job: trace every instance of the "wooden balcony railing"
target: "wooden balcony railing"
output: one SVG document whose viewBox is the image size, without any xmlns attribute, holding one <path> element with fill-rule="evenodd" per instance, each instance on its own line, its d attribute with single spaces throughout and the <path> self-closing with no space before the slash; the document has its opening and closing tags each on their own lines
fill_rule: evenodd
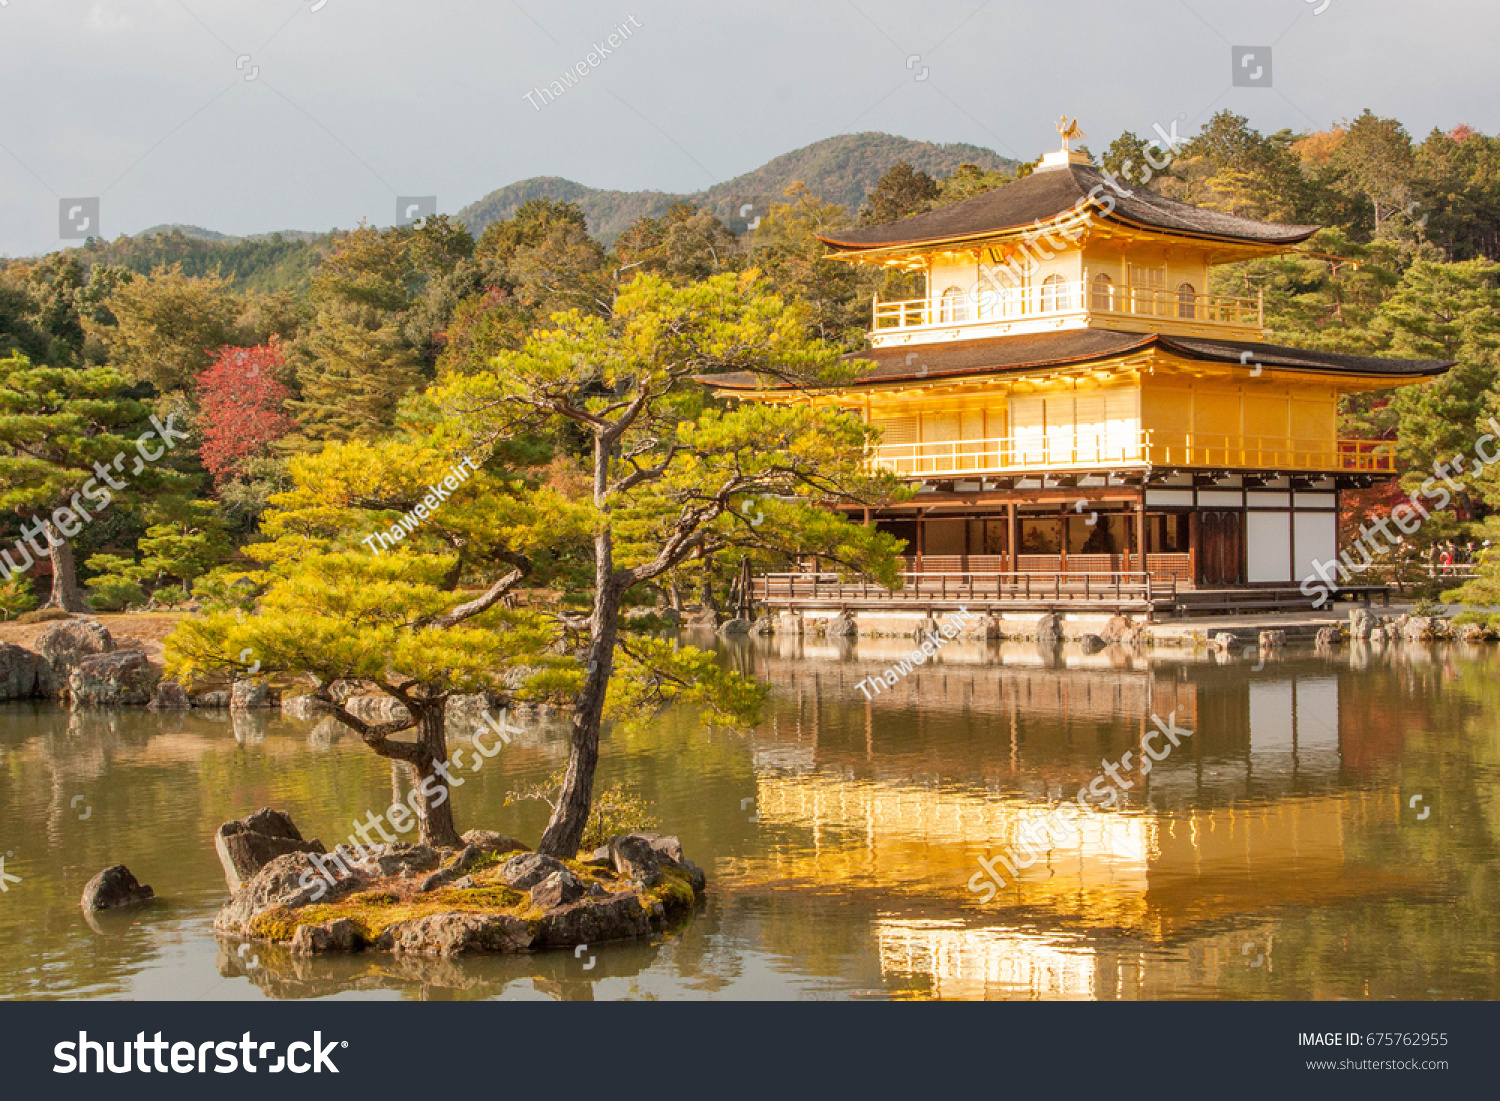
<svg viewBox="0 0 1500 1101">
<path fill-rule="evenodd" d="M 1264 315 L 1262 299 L 1222 296 L 1169 290 L 1158 287 L 1129 287 L 1070 281 L 1015 288 L 985 288 L 939 298 L 873 302 L 873 326 L 874 332 L 987 324 L 1033 318 L 1091 317 L 1137 317 L 1239 329 L 1263 329 Z"/>
<path fill-rule="evenodd" d="M 872 466 L 905 477 L 920 478 L 1143 465 L 1269 470 L 1389 473 L 1397 470 L 1393 441 L 1192 434 L 1174 438 L 1153 430 L 1087 431 L 1053 431 L 999 438 L 877 445 L 871 457 Z"/>
<path fill-rule="evenodd" d="M 1223 467 L 1260 470 L 1285 469 L 1345 472 L 1390 473 L 1396 470 L 1395 443 L 1391 441 L 1193 434 L 1181 438 L 1179 442 L 1168 442 L 1158 433 L 1161 442 L 1151 447 L 1151 459 L 1156 464 L 1198 467 Z"/>
<path fill-rule="evenodd" d="M 903 605 L 964 604 L 970 605 L 1101 602 L 1122 607 L 1135 605 L 1149 607 L 1158 602 L 1172 603 L 1178 594 L 1178 578 L 1141 572 L 1039 573 L 1026 572 L 902 573 L 903 586 L 893 591 L 871 581 L 845 579 L 835 573 L 771 573 L 754 578 L 753 590 L 756 602 L 782 607 L 811 606 L 879 607 Z"/>
<path fill-rule="evenodd" d="M 878 467 L 904 476 L 924 476 L 1034 469 L 1061 469 L 1147 462 L 1150 444 L 1149 433 L 1137 431 L 1095 433 L 1070 431 L 1051 435 L 1037 434 L 987 439 L 879 445 L 873 460 Z"/>
</svg>

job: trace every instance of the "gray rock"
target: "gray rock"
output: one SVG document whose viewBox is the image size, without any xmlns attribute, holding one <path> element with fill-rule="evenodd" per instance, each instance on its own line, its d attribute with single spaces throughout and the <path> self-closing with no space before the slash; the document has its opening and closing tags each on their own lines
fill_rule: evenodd
<svg viewBox="0 0 1500 1101">
<path fill-rule="evenodd" d="M 1407 619 L 1401 630 L 1402 638 L 1408 642 L 1416 642 L 1429 640 L 1438 636 L 1433 626 L 1433 620 L 1428 617 L 1413 616 Z"/>
<path fill-rule="evenodd" d="M 1211 647 L 1223 653 L 1229 653 L 1234 651 L 1237 645 L 1236 636 L 1230 632 L 1219 632 L 1214 635 L 1211 641 Z"/>
<path fill-rule="evenodd" d="M 214 927 L 217 932 L 238 936 L 253 936 L 252 924 L 255 918 L 270 910 L 280 908 L 293 910 L 318 902 L 333 901 L 345 895 L 365 888 L 369 882 L 364 876 L 352 872 L 337 859 L 304 852 L 294 852 L 274 858 L 238 890 L 215 917 Z"/>
<path fill-rule="evenodd" d="M 1080 637 L 1079 642 L 1085 653 L 1090 654 L 1098 652 L 1106 648 L 1108 644 L 1101 636 L 1094 634 L 1085 634 Z"/>
<path fill-rule="evenodd" d="M 79 619 L 59 622 L 46 629 L 38 636 L 35 647 L 45 665 L 40 670 L 39 694 L 52 697 L 60 696 L 67 690 L 70 672 L 86 657 L 114 652 L 117 648 L 109 631 L 95 620 Z"/>
<path fill-rule="evenodd" d="M 506 885 L 523 890 L 528 890 L 549 876 L 560 871 L 567 871 L 566 866 L 554 858 L 538 853 L 528 852 L 510 858 L 501 868 L 497 878 Z"/>
<path fill-rule="evenodd" d="M 1490 636 L 1485 626 L 1477 623 L 1465 623 L 1454 628 L 1454 635 L 1459 641 L 1467 643 L 1474 643 L 1488 640 Z"/>
<path fill-rule="evenodd" d="M 1357 641 L 1370 639 L 1375 626 L 1374 617 L 1369 610 L 1362 608 L 1353 608 L 1350 613 L 1350 639 Z"/>
<path fill-rule="evenodd" d="M 460 836 L 466 845 L 473 847 L 484 853 L 502 853 L 514 851 L 530 852 L 530 847 L 514 838 L 494 831 L 479 829 L 471 829 Z"/>
<path fill-rule="evenodd" d="M 157 685 L 161 677 L 161 667 L 152 663 L 143 651 L 131 650 L 100 654 L 84 657 L 68 673 L 68 691 L 74 705 L 147 705 L 155 699 Z"/>
<path fill-rule="evenodd" d="M 1126 642 L 1132 635 L 1134 629 L 1130 619 L 1124 616 L 1117 615 L 1110 618 L 1101 632 L 1100 636 L 1107 644 L 1114 644 Z"/>
<path fill-rule="evenodd" d="M 1062 637 L 1061 625 L 1059 616 L 1054 613 L 1046 613 L 1039 618 L 1034 629 L 1034 639 L 1039 642 L 1053 642 L 1060 641 Z"/>
<path fill-rule="evenodd" d="M 672 835 L 661 835 L 653 832 L 639 831 L 632 836 L 644 839 L 664 862 L 672 864 L 688 874 L 696 894 L 702 894 L 706 886 L 706 875 L 699 867 L 685 857 L 679 839 Z"/>
<path fill-rule="evenodd" d="M 231 694 L 229 690 L 213 690 L 197 694 L 192 697 L 192 706 L 196 708 L 215 709 L 224 709 L 229 707 L 231 699 Z"/>
<path fill-rule="evenodd" d="M 548 876 L 530 889 L 533 905 L 540 910 L 547 911 L 572 902 L 582 897 L 587 893 L 583 882 L 571 870 L 563 869 Z"/>
<path fill-rule="evenodd" d="M 335 703 L 342 704 L 352 697 L 365 694 L 369 687 L 360 682 L 340 679 L 330 683 L 328 689 L 330 697 Z"/>
<path fill-rule="evenodd" d="M 657 922 L 663 921 L 664 913 L 659 903 L 648 909 L 640 895 L 632 890 L 603 896 L 586 896 L 546 912 L 536 926 L 535 943 L 537 947 L 572 947 L 577 945 L 648 936 Z"/>
<path fill-rule="evenodd" d="M 348 846 L 339 846 L 336 851 L 354 871 L 372 878 L 398 877 L 407 878 L 436 869 L 441 862 L 441 853 L 425 845 L 397 842 L 375 844 L 364 847 L 363 854 Z"/>
<path fill-rule="evenodd" d="M 853 614 L 845 610 L 828 620 L 825 627 L 825 632 L 828 637 L 844 638 L 858 636 L 858 624 Z"/>
<path fill-rule="evenodd" d="M 109 654 L 115 650 L 114 637 L 110 633 L 110 629 L 96 619 L 67 619 L 43 630 L 36 638 L 36 652 L 53 664 L 71 667 L 93 654 Z"/>
<path fill-rule="evenodd" d="M 318 719 L 322 713 L 314 706 L 314 697 L 309 694 L 281 698 L 280 706 L 282 715 L 295 720 L 310 721 Z"/>
<path fill-rule="evenodd" d="M 164 679 L 158 682 L 155 699 L 149 706 L 154 710 L 186 710 L 191 708 L 192 704 L 185 690 L 180 683 L 174 680 Z"/>
<path fill-rule="evenodd" d="M 231 711 L 241 711 L 271 709 L 279 706 L 279 693 L 257 679 L 242 679 L 234 682 L 231 689 L 229 706 Z"/>
<path fill-rule="evenodd" d="M 450 740 L 455 733 L 469 734 L 485 724 L 484 716 L 487 711 L 497 717 L 503 708 L 503 698 L 488 692 L 473 693 L 450 696 L 445 703 L 445 722 L 450 732 Z"/>
<path fill-rule="evenodd" d="M 299 926 L 294 933 L 290 947 L 292 954 L 305 955 L 327 953 L 346 953 L 357 952 L 366 946 L 366 940 L 358 925 L 350 919 L 342 918 L 320 924 Z"/>
<path fill-rule="evenodd" d="M 12 700 L 28 699 L 38 694 L 43 675 L 42 668 L 45 662 L 36 653 L 19 646 L 0 643 L 0 702 Z"/>
<path fill-rule="evenodd" d="M 731 618 L 723 623 L 718 629 L 720 634 L 725 637 L 748 635 L 753 625 L 749 619 L 739 618 Z"/>
<path fill-rule="evenodd" d="M 1284 649 L 1286 644 L 1286 635 L 1284 630 L 1260 630 L 1258 638 L 1258 645 L 1261 650 Z"/>
<path fill-rule="evenodd" d="M 661 865 L 676 866 L 687 874 L 692 882 L 695 893 L 701 894 L 706 886 L 706 875 L 700 868 L 685 858 L 679 839 L 674 836 L 645 831 L 639 831 L 632 834 L 620 835 L 592 853 L 584 862 L 590 865 L 612 869 L 620 874 L 652 886 L 659 880 Z M 642 842 L 654 856 L 646 854 L 640 847 Z M 653 859 L 656 867 L 652 869 Z"/>
<path fill-rule="evenodd" d="M 781 613 L 776 619 L 774 633 L 789 635 L 795 637 L 802 636 L 805 632 L 805 621 L 802 616 L 794 613 Z"/>
<path fill-rule="evenodd" d="M 1340 646 L 1342 639 L 1340 629 L 1335 626 L 1324 626 L 1318 630 L 1315 640 L 1315 645 L 1320 648 L 1330 648 Z"/>
<path fill-rule="evenodd" d="M 87 913 L 141 905 L 151 902 L 155 897 L 151 886 L 140 884 L 125 865 L 118 864 L 105 869 L 93 877 L 84 888 L 80 902 L 82 909 Z"/>
<path fill-rule="evenodd" d="M 660 880 L 662 864 L 671 863 L 670 858 L 659 852 L 644 835 L 637 834 L 626 834 L 611 840 L 608 846 L 616 872 L 626 878 L 635 880 L 648 887 L 653 886 Z"/>
<path fill-rule="evenodd" d="M 531 947 L 533 939 L 526 923 L 513 916 L 451 913 L 426 916 L 391 926 L 377 939 L 376 946 L 396 953 L 447 957 L 459 955 L 519 952 Z"/>
<path fill-rule="evenodd" d="M 263 808 L 246 818 L 224 823 L 215 834 L 215 847 L 225 874 L 226 883 L 231 894 L 237 891 L 275 857 L 294 852 L 325 853 L 324 846 L 317 840 L 305 841 L 287 814 L 267 808 Z"/>
<path fill-rule="evenodd" d="M 693 628 L 717 630 L 720 622 L 720 614 L 711 609 L 703 609 L 691 615 L 686 621 L 686 626 Z"/>
</svg>

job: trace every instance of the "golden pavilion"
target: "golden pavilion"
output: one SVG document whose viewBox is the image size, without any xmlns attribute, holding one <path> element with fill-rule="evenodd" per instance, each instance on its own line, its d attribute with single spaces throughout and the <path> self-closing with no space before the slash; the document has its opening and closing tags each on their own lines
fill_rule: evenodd
<svg viewBox="0 0 1500 1101">
<path fill-rule="evenodd" d="M 1343 395 L 1410 385 L 1443 373 L 1452 363 L 1365 357 L 1267 344 L 1263 299 L 1208 294 L 1211 267 L 1295 251 L 1321 227 L 1265 223 L 1193 206 L 1117 180 L 1068 147 L 1075 124 L 1032 174 L 963 202 L 897 221 L 822 236 L 837 260 L 925 275 L 925 294 L 909 301 L 873 301 L 865 371 L 847 387 L 810 394 L 737 375 L 714 380 L 720 393 L 749 400 L 826 402 L 855 411 L 882 432 L 871 461 L 916 485 L 917 493 L 901 505 L 865 510 L 862 518 L 907 540 L 907 600 L 929 593 L 993 593 L 995 603 L 1040 606 L 1081 596 L 1134 605 L 1219 606 L 1307 606 L 1297 584 L 1338 553 L 1339 495 L 1395 477 L 1394 444 L 1339 436 L 1339 401 Z M 782 574 L 759 586 L 769 604 L 806 603 L 806 577 Z M 826 582 L 813 604 L 858 606 L 870 593 Z"/>
</svg>

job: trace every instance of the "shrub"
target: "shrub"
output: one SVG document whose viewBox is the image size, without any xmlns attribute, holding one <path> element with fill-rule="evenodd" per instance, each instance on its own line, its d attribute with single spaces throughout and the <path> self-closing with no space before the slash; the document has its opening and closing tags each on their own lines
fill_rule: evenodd
<svg viewBox="0 0 1500 1101">
<path fill-rule="evenodd" d="M 134 581 L 114 575 L 102 575 L 87 581 L 90 592 L 87 601 L 90 607 L 96 611 L 113 612 L 122 611 L 131 605 L 144 604 L 148 598 L 143 588 Z"/>
<path fill-rule="evenodd" d="M 590 813 L 580 844 L 580 851 L 593 851 L 620 834 L 652 829 L 659 824 L 646 801 L 618 783 L 594 791 Z M 564 772 L 560 768 L 544 780 L 527 788 L 507 793 L 505 804 L 533 800 L 545 802 L 555 810 L 555 798 L 562 788 Z"/>
<path fill-rule="evenodd" d="M 193 597 L 202 603 L 204 612 L 212 612 L 238 610 L 248 612 L 253 611 L 257 600 L 264 591 L 264 586 L 256 581 L 250 574 L 227 567 L 219 567 L 193 581 Z"/>
<path fill-rule="evenodd" d="M 85 583 L 91 592 L 87 600 L 93 610 L 110 612 L 121 611 L 132 604 L 144 604 L 148 598 L 141 584 L 150 572 L 135 563 L 133 559 L 111 554 L 95 554 L 86 561 L 87 568 L 96 574 Z"/>
<path fill-rule="evenodd" d="M 0 585 L 0 619 L 9 620 L 35 609 L 39 602 L 27 580 L 20 576 L 12 578 Z"/>
</svg>

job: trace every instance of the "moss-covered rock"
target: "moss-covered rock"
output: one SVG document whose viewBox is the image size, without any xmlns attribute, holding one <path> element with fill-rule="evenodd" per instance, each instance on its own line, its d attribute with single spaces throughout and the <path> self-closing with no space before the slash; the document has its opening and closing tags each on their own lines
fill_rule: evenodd
<svg viewBox="0 0 1500 1101">
<path fill-rule="evenodd" d="M 426 861 L 411 861 L 410 846 L 378 846 L 351 873 L 330 885 L 310 853 L 291 853 L 272 860 L 237 892 L 215 921 L 219 932 L 277 943 L 298 955 L 375 950 L 434 956 L 512 952 L 650 936 L 689 914 L 703 891 L 702 873 L 682 859 L 674 838 L 656 850 L 637 837 L 622 847 L 637 858 L 636 872 L 650 863 L 649 881 L 587 859 L 560 861 L 533 853 L 483 852 L 473 846 L 444 858 L 444 867 L 432 872 Z"/>
</svg>

